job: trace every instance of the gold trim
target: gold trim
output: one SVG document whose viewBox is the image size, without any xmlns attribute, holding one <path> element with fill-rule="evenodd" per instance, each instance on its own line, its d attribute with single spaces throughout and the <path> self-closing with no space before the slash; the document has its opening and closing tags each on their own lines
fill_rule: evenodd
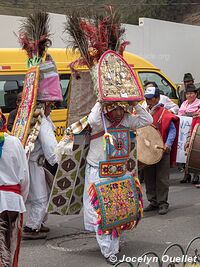
<svg viewBox="0 0 200 267">
<path fill-rule="evenodd" d="M 28 137 L 29 129 L 30 131 L 30 126 L 33 115 L 36 102 L 37 98 L 38 85 L 39 77 L 39 66 L 35 66 L 37 67 L 31 67 L 26 74 L 26 75 L 32 72 L 35 72 L 35 79 L 33 84 L 34 88 L 34 95 L 33 102 L 31 108 L 30 116 L 29 116 L 27 124 L 24 127 L 24 132 L 23 139 L 19 141 L 23 142 L 22 143 L 24 147 L 25 145 Z M 26 76 L 25 79 L 22 95 L 22 101 L 18 109 L 18 110 L 14 123 L 13 127 L 12 132 L 13 135 L 19 138 L 18 136 L 18 132 L 19 131 L 15 132 L 15 129 L 18 117 L 20 116 L 21 109 L 20 106 L 23 105 L 24 99 L 24 91 L 26 87 L 26 82 L 27 84 Z M 19 126 L 18 127 L 19 129 Z"/>
</svg>

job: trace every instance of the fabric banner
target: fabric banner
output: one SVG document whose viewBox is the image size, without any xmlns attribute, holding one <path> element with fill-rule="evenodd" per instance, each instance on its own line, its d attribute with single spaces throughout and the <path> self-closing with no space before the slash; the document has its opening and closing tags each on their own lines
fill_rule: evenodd
<svg viewBox="0 0 200 267">
<path fill-rule="evenodd" d="M 184 146 L 186 142 L 188 136 L 189 130 L 190 132 L 192 121 L 192 117 L 180 116 L 178 117 L 180 118 L 179 131 L 178 146 L 176 162 L 179 163 L 186 163 L 186 157 L 184 149 Z"/>
<path fill-rule="evenodd" d="M 109 179 L 105 181 L 91 185 L 89 192 L 91 199 L 92 204 L 96 210 L 101 220 L 98 233 L 101 234 L 101 230 L 104 233 L 114 228 L 125 229 L 130 229 L 138 223 L 141 218 L 141 214 L 139 210 L 140 206 L 139 199 L 139 195 L 137 186 L 134 178 L 130 175 L 126 175 L 122 177 L 117 179 Z"/>
<path fill-rule="evenodd" d="M 38 94 L 37 99 L 43 101 L 61 101 L 63 100 L 61 87 L 60 86 L 60 82 L 59 75 L 57 71 L 55 63 L 52 61 L 45 61 L 44 63 L 40 63 L 39 67 L 40 69 L 40 76 L 38 90 Z"/>
<path fill-rule="evenodd" d="M 80 76 L 77 80 L 76 74 L 72 74 L 71 83 L 70 94 L 68 106 L 68 118 L 67 125 L 71 125 L 73 123 L 78 121 L 85 116 L 87 116 L 90 112 L 93 106 L 95 105 L 97 98 L 94 91 L 90 73 L 88 72 L 80 72 L 79 75 Z"/>
<path fill-rule="evenodd" d="M 27 139 L 31 121 L 37 97 L 38 82 L 39 76 L 39 67 L 33 67 L 28 70 L 28 71 L 25 77 L 24 86 L 23 88 L 22 99 L 20 106 L 19 106 L 15 121 L 13 126 L 12 133 L 12 134 L 18 138 L 19 138 L 23 145 L 25 145 Z"/>
<path fill-rule="evenodd" d="M 73 154 L 69 156 L 63 155 L 61 162 L 59 164 L 58 169 L 55 176 L 52 190 L 50 196 L 49 204 L 48 208 L 48 212 L 52 214 L 65 215 L 69 215 L 78 214 L 82 208 L 83 196 L 86 158 L 89 147 L 89 139 L 87 134 L 82 133 L 74 136 Z"/>
</svg>

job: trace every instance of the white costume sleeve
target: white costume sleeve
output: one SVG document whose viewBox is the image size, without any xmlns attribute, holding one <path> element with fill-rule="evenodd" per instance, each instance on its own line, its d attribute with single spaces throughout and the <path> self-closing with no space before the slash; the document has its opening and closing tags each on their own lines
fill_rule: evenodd
<svg viewBox="0 0 200 267">
<path fill-rule="evenodd" d="M 128 125 L 131 129 L 135 129 L 143 127 L 149 125 L 153 123 L 153 119 L 151 115 L 143 108 L 142 108 L 140 104 L 137 104 L 134 108 L 137 114 L 135 115 L 129 115 L 128 118 Z"/>
<path fill-rule="evenodd" d="M 141 106 L 145 109 L 147 108 L 147 104 L 145 100 L 144 100 Z"/>
<path fill-rule="evenodd" d="M 20 161 L 19 165 L 23 170 L 21 172 L 22 176 L 20 176 L 21 192 L 24 202 L 26 202 L 29 192 L 30 181 L 29 172 L 28 162 L 25 151 L 20 141 L 19 140 L 18 144 L 20 155 L 19 161 Z"/>
<path fill-rule="evenodd" d="M 179 109 L 178 105 L 173 102 L 169 97 L 162 95 L 160 96 L 160 100 L 159 102 L 163 104 L 166 109 L 174 113 L 174 114 L 178 114 Z"/>
<path fill-rule="evenodd" d="M 91 127 L 92 128 L 101 127 L 102 125 L 101 110 L 101 104 L 98 102 L 97 102 L 92 109 L 88 117 L 88 122 Z"/>
<path fill-rule="evenodd" d="M 58 160 L 56 156 L 55 151 L 57 145 L 57 141 L 55 137 L 54 130 L 53 132 L 52 124 L 44 117 L 42 121 L 42 122 L 38 138 L 41 144 L 45 159 L 53 166 L 54 164 L 58 162 Z"/>
<path fill-rule="evenodd" d="M 166 109 L 174 113 L 174 114 L 178 114 L 179 109 L 178 105 L 173 102 L 170 98 L 164 95 L 160 95 L 160 99 L 159 103 L 162 103 Z M 147 107 L 147 105 L 146 101 L 143 101 L 142 106 L 145 110 Z"/>
</svg>

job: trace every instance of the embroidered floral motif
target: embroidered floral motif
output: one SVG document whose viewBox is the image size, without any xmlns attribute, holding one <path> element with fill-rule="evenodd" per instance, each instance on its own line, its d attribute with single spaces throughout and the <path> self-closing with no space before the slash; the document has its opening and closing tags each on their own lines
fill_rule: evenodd
<svg viewBox="0 0 200 267">
<path fill-rule="evenodd" d="M 125 230 L 130 229 L 137 225 L 138 221 L 141 219 L 142 211 L 142 198 L 141 189 L 138 180 L 129 175 L 125 175 L 124 177 L 103 182 L 95 184 L 92 184 L 89 190 L 89 194 L 91 198 L 91 202 L 98 214 L 99 220 L 98 219 L 99 229 L 99 234 L 105 234 L 108 230 L 108 234 L 109 233 L 114 231 L 116 235 L 119 235 L 121 230 Z"/>
<path fill-rule="evenodd" d="M 125 129 L 118 128 L 120 129 L 109 129 L 109 133 L 112 135 L 113 141 L 113 146 L 109 141 L 108 145 L 107 156 L 107 160 L 114 160 L 121 159 L 125 159 L 129 157 L 130 149 L 130 134 L 129 129 Z"/>
<path fill-rule="evenodd" d="M 101 178 L 110 177 L 116 177 L 125 175 L 127 169 L 126 165 L 126 161 L 104 161 L 99 163 L 99 175 Z"/>
<path fill-rule="evenodd" d="M 37 96 L 38 80 L 38 67 L 32 67 L 27 73 L 25 78 L 25 82 L 24 86 L 23 91 L 22 101 L 18 109 L 16 121 L 15 121 L 12 132 L 13 135 L 19 138 L 22 143 L 25 144 L 28 134 L 30 124 L 32 115 L 36 101 Z"/>
</svg>

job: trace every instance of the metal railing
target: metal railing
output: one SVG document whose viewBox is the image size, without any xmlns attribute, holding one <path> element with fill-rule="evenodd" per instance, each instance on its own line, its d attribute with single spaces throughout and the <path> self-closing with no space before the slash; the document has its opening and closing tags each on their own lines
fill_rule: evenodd
<svg viewBox="0 0 200 267">
<path fill-rule="evenodd" d="M 142 264 L 144 264 L 149 267 L 153 265 L 154 266 L 163 267 L 164 265 L 168 267 L 174 267 L 178 265 L 183 267 L 188 266 L 200 266 L 200 236 L 198 236 L 191 240 L 188 244 L 185 250 L 184 249 L 182 245 L 176 243 L 168 246 L 164 251 L 161 257 L 156 253 L 152 251 L 149 251 L 144 253 L 140 256 L 138 257 L 134 257 L 134 262 L 135 263 L 131 262 L 133 258 L 129 257 L 128 257 L 123 261 L 118 262 L 114 265 L 115 267 L 126 264 L 128 266 L 134 267 L 138 267 Z M 181 250 L 180 251 L 180 256 L 175 256 L 171 257 L 169 256 L 169 252 L 171 252 L 175 249 Z M 194 245 L 196 241 L 199 241 L 199 246 L 198 244 L 194 246 Z M 139 261 L 137 260 L 140 259 Z"/>
</svg>

